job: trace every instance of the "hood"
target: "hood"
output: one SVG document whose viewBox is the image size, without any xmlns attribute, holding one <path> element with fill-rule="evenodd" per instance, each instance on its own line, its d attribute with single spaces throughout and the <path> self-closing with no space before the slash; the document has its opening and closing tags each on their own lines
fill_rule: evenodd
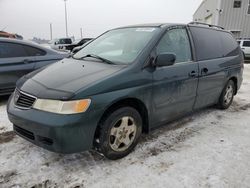
<svg viewBox="0 0 250 188">
<path fill-rule="evenodd" d="M 68 98 L 74 94 L 79 90 L 84 88 L 93 83 L 101 80 L 122 69 L 125 66 L 107 64 L 100 62 L 86 61 L 71 59 L 64 59 L 45 68 L 34 72 L 27 75 L 22 83 L 21 90 L 34 95 L 41 98 Z"/>
</svg>

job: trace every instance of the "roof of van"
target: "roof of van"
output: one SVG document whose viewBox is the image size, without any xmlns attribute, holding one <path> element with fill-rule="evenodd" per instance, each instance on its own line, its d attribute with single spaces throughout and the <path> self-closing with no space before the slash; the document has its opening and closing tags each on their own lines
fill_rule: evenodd
<svg viewBox="0 0 250 188">
<path fill-rule="evenodd" d="M 212 29 L 224 31 L 227 31 L 222 28 L 222 27 L 214 25 L 205 24 L 205 23 L 192 22 L 187 24 L 179 23 L 150 23 L 142 24 L 130 25 L 116 28 L 116 29 L 125 28 L 142 27 L 162 27 L 160 28 L 175 26 L 187 26 L 198 27 Z"/>
<path fill-rule="evenodd" d="M 120 27 L 118 28 L 125 28 L 140 27 L 167 27 L 171 26 L 180 25 L 186 26 L 188 24 L 173 23 L 147 23 L 145 24 L 141 24 L 131 25 Z"/>
</svg>

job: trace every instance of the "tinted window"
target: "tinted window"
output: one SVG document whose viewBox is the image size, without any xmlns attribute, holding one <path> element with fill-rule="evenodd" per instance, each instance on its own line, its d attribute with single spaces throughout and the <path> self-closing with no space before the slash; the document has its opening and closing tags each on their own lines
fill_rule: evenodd
<svg viewBox="0 0 250 188">
<path fill-rule="evenodd" d="M 176 62 L 183 62 L 190 61 L 191 59 L 191 52 L 189 40 L 187 33 L 185 29 L 174 29 L 167 32 L 160 41 L 156 48 L 157 54 L 168 53 L 174 53 L 176 56 Z"/>
<path fill-rule="evenodd" d="M 72 42 L 72 40 L 68 38 L 64 39 L 59 39 L 59 44 L 71 44 Z"/>
<path fill-rule="evenodd" d="M 244 41 L 243 44 L 244 47 L 250 47 L 250 41 Z"/>
<path fill-rule="evenodd" d="M 23 57 L 28 56 L 26 52 L 23 47 L 23 45 L 12 43 L 4 42 L 0 42 L 0 58 L 4 58 L 17 57 Z"/>
<path fill-rule="evenodd" d="M 196 50 L 197 59 L 200 60 L 206 60 L 223 57 L 223 51 L 222 51 L 220 35 L 219 35 L 218 31 L 210 29 L 197 27 L 190 27 L 194 41 Z"/>
<path fill-rule="evenodd" d="M 223 56 L 236 56 L 238 53 L 238 44 L 234 38 L 230 33 L 224 32 L 219 32 L 221 37 L 222 46 L 223 52 Z"/>
<path fill-rule="evenodd" d="M 193 36 L 196 50 L 197 58 L 199 60 L 206 60 L 224 57 L 227 56 L 234 56 L 238 54 L 238 45 L 236 41 L 233 36 L 229 33 L 222 31 L 204 28 L 190 27 Z"/>
<path fill-rule="evenodd" d="M 46 52 L 37 48 L 32 47 L 28 46 L 24 46 L 25 49 L 28 54 L 28 56 L 42 56 L 46 54 Z"/>
</svg>

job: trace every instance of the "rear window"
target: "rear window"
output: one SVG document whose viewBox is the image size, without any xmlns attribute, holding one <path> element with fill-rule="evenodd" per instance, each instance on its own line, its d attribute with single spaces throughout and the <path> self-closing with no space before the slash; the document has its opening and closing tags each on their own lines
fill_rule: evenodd
<svg viewBox="0 0 250 188">
<path fill-rule="evenodd" d="M 0 58 L 4 58 L 19 57 L 23 57 L 28 56 L 27 52 L 24 50 L 23 45 L 18 44 L 14 43 L 2 42 L 0 42 Z"/>
<path fill-rule="evenodd" d="M 67 39 L 59 39 L 59 44 L 71 44 L 72 42 L 72 40 L 68 38 L 69 39 L 65 38 Z"/>
<path fill-rule="evenodd" d="M 234 56 L 238 55 L 238 44 L 234 38 L 230 33 L 224 32 L 217 32 L 220 34 L 221 38 L 222 45 L 223 51 L 223 56 L 227 56 L 226 57 L 230 56 Z"/>
<path fill-rule="evenodd" d="M 244 41 L 243 44 L 244 47 L 250 47 L 250 41 Z"/>
<path fill-rule="evenodd" d="M 190 27 L 194 40 L 196 51 L 198 61 L 199 60 L 206 60 L 224 57 L 227 56 L 233 56 L 238 54 L 238 45 L 236 41 L 231 34 L 226 32 L 214 30 L 213 29 L 196 27 Z"/>
<path fill-rule="evenodd" d="M 28 54 L 28 56 L 42 56 L 46 55 L 46 52 L 40 49 L 28 46 L 25 45 L 24 47 L 26 51 Z"/>
</svg>

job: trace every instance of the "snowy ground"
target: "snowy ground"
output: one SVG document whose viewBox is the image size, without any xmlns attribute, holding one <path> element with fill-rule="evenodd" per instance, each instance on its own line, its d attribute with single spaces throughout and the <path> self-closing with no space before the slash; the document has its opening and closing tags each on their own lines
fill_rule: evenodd
<svg viewBox="0 0 250 188">
<path fill-rule="evenodd" d="M 110 161 L 93 152 L 83 152 L 78 154 L 68 155 L 62 155 L 53 153 L 40 148 L 18 137 L 13 134 L 11 125 L 7 118 L 5 110 L 7 101 L 6 97 L 0 99 L 0 187 L 132 187 L 204 187 L 250 187 L 250 71 L 250 65 L 245 65 L 244 82 L 230 109 L 223 111 L 212 108 L 205 109 L 185 118 L 179 120 L 155 131 L 148 135 L 144 135 L 139 144 L 134 152 L 125 158 L 117 161 Z"/>
</svg>

